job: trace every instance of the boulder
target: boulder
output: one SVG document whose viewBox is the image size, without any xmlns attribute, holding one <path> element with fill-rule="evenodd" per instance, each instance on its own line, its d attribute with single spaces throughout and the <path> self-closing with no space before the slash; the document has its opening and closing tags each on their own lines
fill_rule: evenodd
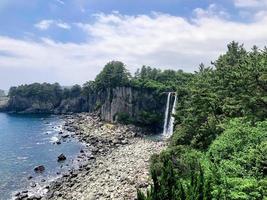
<svg viewBox="0 0 267 200">
<path fill-rule="evenodd" d="M 37 186 L 35 182 L 31 182 L 30 185 L 32 188 L 36 187 Z"/>
<path fill-rule="evenodd" d="M 65 161 L 66 160 L 66 156 L 64 154 L 60 154 L 58 157 L 58 162 Z"/>
<path fill-rule="evenodd" d="M 42 165 L 38 165 L 40 166 L 36 166 L 34 169 L 35 172 L 37 173 L 41 173 L 45 171 L 45 167 Z"/>
</svg>

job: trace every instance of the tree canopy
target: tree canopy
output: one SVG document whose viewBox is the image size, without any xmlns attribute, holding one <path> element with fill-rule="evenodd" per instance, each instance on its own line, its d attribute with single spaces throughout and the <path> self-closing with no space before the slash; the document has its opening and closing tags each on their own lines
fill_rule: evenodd
<svg viewBox="0 0 267 200">
<path fill-rule="evenodd" d="M 199 69 L 193 76 L 189 82 L 182 87 L 176 86 L 178 97 L 175 119 L 175 130 L 171 140 L 171 145 L 152 162 L 151 166 L 153 183 L 146 195 L 138 190 L 138 200 L 145 199 L 153 200 L 172 199 L 190 200 L 222 199 L 229 199 L 242 200 L 249 199 L 262 200 L 267 198 L 267 162 L 266 151 L 267 137 L 266 133 L 267 111 L 267 48 L 261 50 L 254 46 L 251 51 L 247 51 L 244 47 L 236 42 L 231 42 L 226 53 L 222 55 L 207 68 L 202 63 Z M 171 197 L 165 196 L 171 193 Z M 157 173 L 153 171 L 156 167 Z M 173 177 L 177 177 L 174 182 Z"/>
<path fill-rule="evenodd" d="M 112 88 L 120 86 L 125 86 L 129 85 L 130 77 L 130 73 L 126 70 L 125 66 L 122 62 L 118 61 L 112 61 L 108 63 L 107 63 L 101 72 L 96 76 L 95 81 L 95 85 L 97 89 L 98 89 Z"/>
</svg>

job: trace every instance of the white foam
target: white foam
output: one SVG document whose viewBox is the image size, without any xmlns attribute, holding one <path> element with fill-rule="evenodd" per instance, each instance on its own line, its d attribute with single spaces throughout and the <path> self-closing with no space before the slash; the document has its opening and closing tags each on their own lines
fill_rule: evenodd
<svg viewBox="0 0 267 200">
<path fill-rule="evenodd" d="M 59 138 L 55 136 L 54 136 L 50 138 L 50 142 L 53 143 L 55 143 L 59 141 Z"/>
<path fill-rule="evenodd" d="M 25 156 L 24 157 L 22 156 L 17 157 L 18 160 L 27 160 L 29 158 Z"/>
</svg>

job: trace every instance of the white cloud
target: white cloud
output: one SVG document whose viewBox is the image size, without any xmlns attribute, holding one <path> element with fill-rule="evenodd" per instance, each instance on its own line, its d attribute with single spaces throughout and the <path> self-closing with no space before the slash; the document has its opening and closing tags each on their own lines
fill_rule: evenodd
<svg viewBox="0 0 267 200">
<path fill-rule="evenodd" d="M 54 20 L 43 20 L 41 21 L 36 24 L 35 23 L 35 27 L 41 30 L 45 30 L 49 29 L 49 28 L 54 22 Z"/>
<path fill-rule="evenodd" d="M 65 2 L 61 0 L 56 0 L 56 2 L 58 2 L 60 4 L 65 5 Z"/>
<path fill-rule="evenodd" d="M 267 5 L 267 0 L 234 0 L 234 3 L 236 7 L 247 8 L 262 8 L 263 6 L 266 7 Z"/>
<path fill-rule="evenodd" d="M 55 24 L 57 25 L 57 26 L 63 29 L 71 29 L 71 26 L 70 25 L 66 23 L 59 22 Z"/>
<path fill-rule="evenodd" d="M 93 79 L 106 63 L 111 60 L 120 60 L 128 65 L 128 69 L 132 72 L 144 64 L 162 68 L 182 69 L 186 71 L 192 71 L 196 70 L 200 62 L 209 63 L 226 50 L 226 46 L 230 41 L 235 40 L 245 44 L 247 47 L 251 47 L 255 44 L 261 47 L 266 44 L 267 38 L 267 14 L 262 13 L 261 17 L 250 23 L 234 22 L 229 19 L 216 15 L 198 15 L 192 19 L 188 20 L 184 18 L 161 13 L 154 13 L 150 15 L 129 16 L 116 13 L 110 14 L 97 14 L 94 23 L 78 23 L 77 25 L 81 30 L 88 34 L 88 41 L 80 44 L 72 43 L 63 43 L 44 38 L 39 42 L 30 41 L 15 39 L 7 37 L 0 37 L 0 52 L 5 52 L 2 56 L 0 53 L 0 85 L 4 85 L 8 80 L 10 85 L 17 83 L 12 74 L 14 70 L 18 73 L 21 71 L 26 72 L 20 74 L 19 80 L 22 82 L 43 81 L 58 81 L 65 85 L 76 83 L 84 83 L 86 80 Z M 24 74 L 31 74 L 31 79 Z"/>
<path fill-rule="evenodd" d="M 194 9 L 194 11 L 195 15 L 199 18 L 204 17 L 217 17 L 215 16 L 219 17 L 228 18 L 230 17 L 228 13 L 222 8 L 215 4 L 210 4 L 207 9 L 199 8 Z"/>
<path fill-rule="evenodd" d="M 61 21 L 62 20 L 43 20 L 41 21 L 36 24 L 35 23 L 35 27 L 41 30 L 47 30 L 52 26 L 54 25 L 60 28 L 65 29 L 71 29 L 71 26 L 70 25 L 66 23 Z"/>
</svg>

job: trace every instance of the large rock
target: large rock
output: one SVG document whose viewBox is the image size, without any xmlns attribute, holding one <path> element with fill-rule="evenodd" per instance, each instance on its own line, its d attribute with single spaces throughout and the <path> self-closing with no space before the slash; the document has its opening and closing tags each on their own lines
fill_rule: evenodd
<svg viewBox="0 0 267 200">
<path fill-rule="evenodd" d="M 58 157 L 58 162 L 65 161 L 66 160 L 66 156 L 64 154 L 60 154 Z"/>
<path fill-rule="evenodd" d="M 37 173 L 41 173 L 45 171 L 45 167 L 42 165 L 38 165 L 40 166 L 36 166 L 34 169 L 35 172 Z"/>
</svg>

